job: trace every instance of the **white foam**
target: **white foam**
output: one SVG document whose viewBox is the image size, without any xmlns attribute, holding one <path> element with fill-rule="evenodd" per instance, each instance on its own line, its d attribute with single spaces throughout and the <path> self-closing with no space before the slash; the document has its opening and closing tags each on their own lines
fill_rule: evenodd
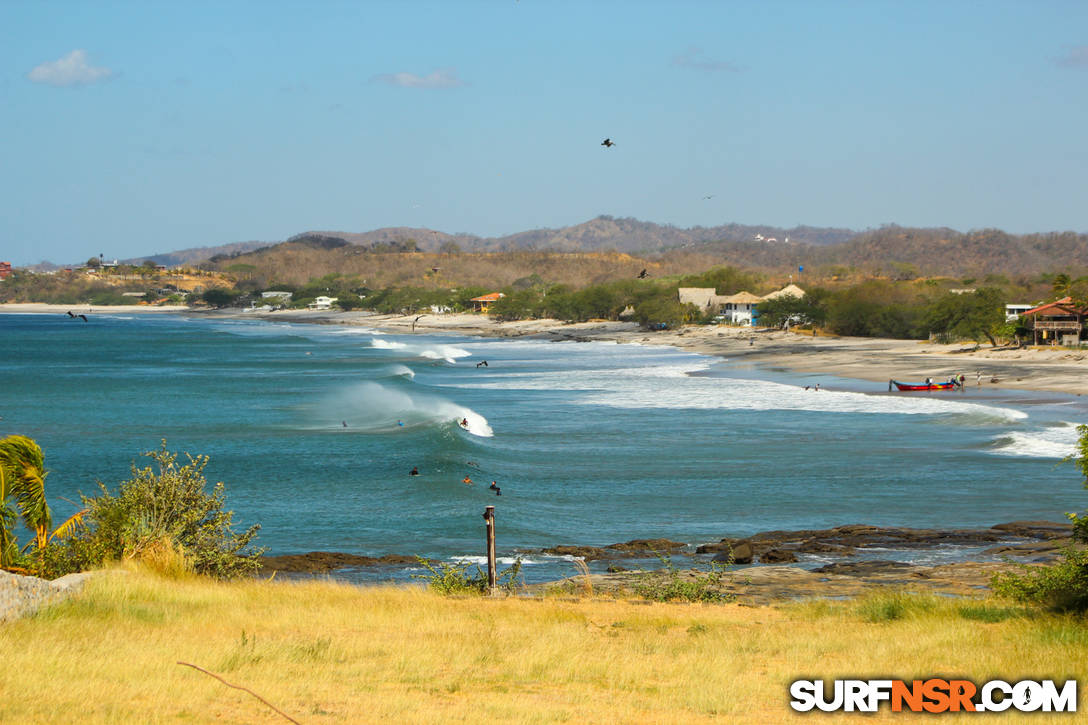
<svg viewBox="0 0 1088 725">
<path fill-rule="evenodd" d="M 470 351 L 451 345 L 432 343 L 416 343 L 410 344 L 399 341 L 371 338 L 371 348 L 401 351 L 405 353 L 428 359 L 443 360 L 452 364 L 459 358 L 471 356 Z"/>
<path fill-rule="evenodd" d="M 1038 431 L 1016 431 L 1004 434 L 994 439 L 999 445 L 991 450 L 992 454 L 1004 456 L 1046 458 L 1063 458 L 1076 454 L 1076 445 L 1078 436 L 1075 424 L 1066 422 L 1058 426 L 1049 427 Z"/>
<path fill-rule="evenodd" d="M 403 377 L 409 379 L 413 379 L 416 373 L 405 365 L 399 364 L 390 366 L 385 373 L 389 377 Z"/>
<path fill-rule="evenodd" d="M 962 401 L 955 392 L 926 396 L 874 395 L 847 391 L 807 390 L 800 386 L 767 381 L 690 375 L 710 367 L 710 361 L 689 360 L 672 364 L 605 370 L 572 370 L 538 373 L 492 373 L 490 379 L 458 386 L 515 390 L 559 390 L 583 392 L 581 403 L 629 409 L 654 409 L 791 410 L 842 413 L 886 413 L 910 415 L 962 415 L 984 420 L 1015 421 L 1025 419 L 1027 414 L 1018 410 Z"/>
</svg>

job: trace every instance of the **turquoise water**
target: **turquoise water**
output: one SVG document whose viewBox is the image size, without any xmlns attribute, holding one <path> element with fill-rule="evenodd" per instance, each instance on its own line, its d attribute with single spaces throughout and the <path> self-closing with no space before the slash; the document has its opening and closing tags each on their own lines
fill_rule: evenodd
<svg viewBox="0 0 1088 725">
<path fill-rule="evenodd" d="M 962 393 L 886 393 L 886 385 L 759 368 L 656 346 L 378 334 L 363 328 L 174 316 L 93 314 L 88 323 L 58 315 L 2 315 L 0 434 L 27 434 L 42 444 L 50 474 L 47 487 L 58 518 L 73 512 L 79 492 L 94 493 L 98 479 L 114 487 L 164 437 L 170 449 L 210 455 L 209 480 L 223 480 L 239 526 L 261 523 L 260 543 L 273 555 L 318 550 L 374 555 L 399 552 L 448 559 L 483 554 L 483 507 L 496 505 L 499 550 L 504 556 L 558 544 L 608 544 L 636 538 L 665 537 L 694 544 L 774 529 L 823 528 L 850 523 L 928 527 L 978 527 L 1019 519 L 1062 520 L 1063 512 L 1086 507 L 1075 468 L 1058 464 L 1075 443 L 1074 424 L 1088 420 L 1082 397 L 969 389 Z M 530 580 L 574 573 L 567 560 L 530 553 L 526 570 Z M 964 551 L 908 552 L 906 558 L 963 557 Z M 387 570 L 346 572 L 361 579 L 404 575 Z M 503 489 L 500 498 L 487 489 L 492 479 Z M 820 381 L 819 393 L 802 388 Z"/>
</svg>

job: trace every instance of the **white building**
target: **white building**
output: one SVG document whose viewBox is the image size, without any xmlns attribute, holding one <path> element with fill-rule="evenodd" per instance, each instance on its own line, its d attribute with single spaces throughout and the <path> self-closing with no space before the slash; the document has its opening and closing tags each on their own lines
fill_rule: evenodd
<svg viewBox="0 0 1088 725">
<path fill-rule="evenodd" d="M 1028 310 L 1033 309 L 1036 305 L 1026 304 L 1006 304 L 1005 309 L 1006 321 L 1014 321 Z"/>
<path fill-rule="evenodd" d="M 756 307 L 762 298 L 746 291 L 742 291 L 736 294 L 725 297 L 721 312 L 728 323 L 749 326 L 753 325 L 757 315 Z"/>
<path fill-rule="evenodd" d="M 333 304 L 338 301 L 338 298 L 333 298 L 326 296 L 317 296 L 313 302 L 307 306 L 311 309 L 330 309 Z"/>
</svg>

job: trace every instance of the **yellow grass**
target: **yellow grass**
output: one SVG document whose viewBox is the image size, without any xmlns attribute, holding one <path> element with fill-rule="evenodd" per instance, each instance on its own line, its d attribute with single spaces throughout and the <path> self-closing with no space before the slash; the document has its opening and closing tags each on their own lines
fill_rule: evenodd
<svg viewBox="0 0 1088 725">
<path fill-rule="evenodd" d="M 888 595 L 852 603 L 822 602 L 777 608 L 753 608 L 734 605 L 637 604 L 611 599 L 448 599 L 418 588 L 377 587 L 363 589 L 329 583 L 250 582 L 222 585 L 186 576 L 170 579 L 139 572 L 99 576 L 75 599 L 0 628 L 0 723 L 287 722 L 252 697 L 176 662 L 191 662 L 251 689 L 302 723 L 441 722 L 701 723 L 706 722 L 859 721 L 860 715 L 793 714 L 788 707 L 788 685 L 795 678 L 960 676 L 969 679 L 1074 678 L 1088 672 L 1088 626 L 1077 618 L 1026 613 L 1007 604 Z M 985 720 L 1047 722 L 1046 715 L 987 715 Z M 877 719 L 916 720 L 911 715 L 882 712 Z"/>
</svg>

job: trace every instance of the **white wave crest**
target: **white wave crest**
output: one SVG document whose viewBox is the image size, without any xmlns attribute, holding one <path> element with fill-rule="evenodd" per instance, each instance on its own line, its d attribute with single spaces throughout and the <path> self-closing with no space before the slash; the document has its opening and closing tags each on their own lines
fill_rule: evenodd
<svg viewBox="0 0 1088 725">
<path fill-rule="evenodd" d="M 466 432 L 483 437 L 492 437 L 494 433 L 485 417 L 468 408 L 443 397 L 398 386 L 392 386 L 373 381 L 366 381 L 343 387 L 315 402 L 310 408 L 311 425 L 316 428 L 354 432 L 379 433 L 410 427 L 446 425 L 467 419 Z"/>
<path fill-rule="evenodd" d="M 467 357 L 471 355 L 469 351 L 457 346 L 434 343 L 416 343 L 412 344 L 391 340 L 371 338 L 371 347 L 377 349 L 395 350 L 427 359 L 443 360 L 451 364 L 455 363 L 458 358 Z"/>
<path fill-rule="evenodd" d="M 1063 458 L 1076 454 L 1077 433 L 1076 426 L 1071 423 L 1063 423 L 1062 425 L 1051 427 L 1038 431 L 1016 431 L 1003 434 L 994 440 L 1000 444 L 989 452 L 996 455 L 1018 457 L 1051 458 Z"/>
</svg>

